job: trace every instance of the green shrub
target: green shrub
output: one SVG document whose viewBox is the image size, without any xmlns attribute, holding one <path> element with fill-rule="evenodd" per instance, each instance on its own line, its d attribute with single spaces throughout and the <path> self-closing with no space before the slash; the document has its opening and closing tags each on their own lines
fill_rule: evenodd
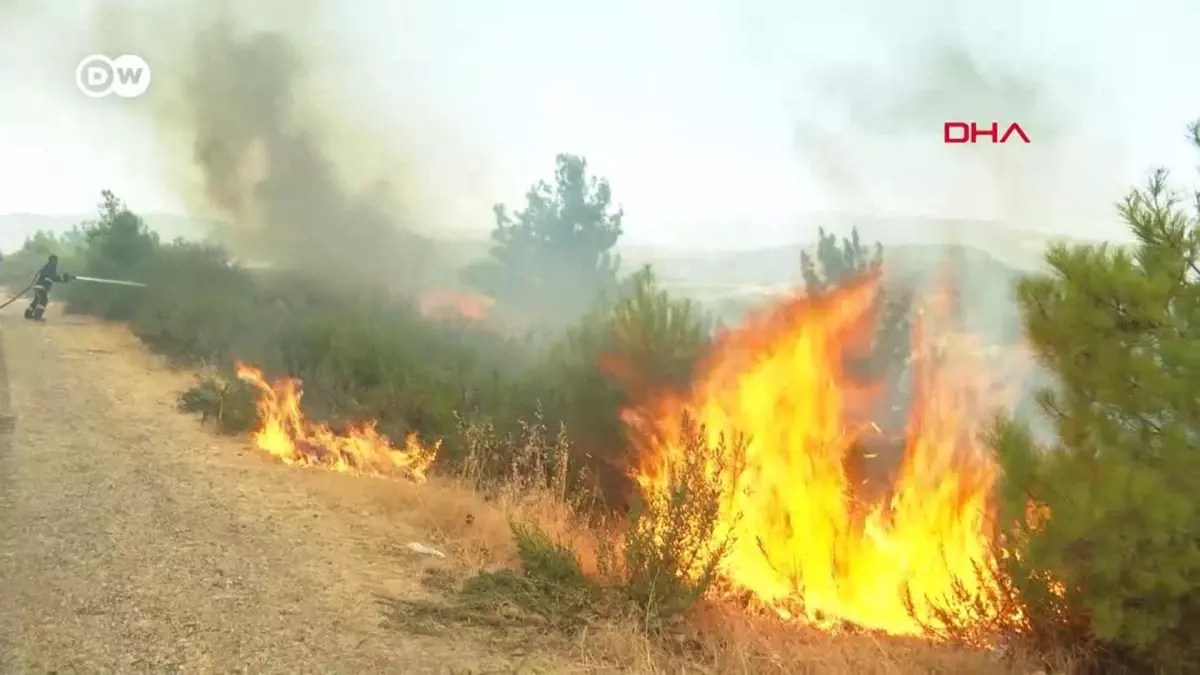
<svg viewBox="0 0 1200 675">
<path fill-rule="evenodd" d="M 248 272 L 230 268 L 225 264 L 223 252 L 216 247 L 196 244 L 176 243 L 159 247 L 152 259 L 142 262 L 132 274 L 151 284 L 148 289 L 135 289 L 123 298 L 116 298 L 105 312 L 122 312 L 136 335 L 150 346 L 181 363 L 224 363 L 231 353 L 248 358 L 259 350 L 242 349 L 248 337 L 264 334 L 263 315 L 255 303 L 253 280 Z M 124 305 L 126 297 L 132 304 Z"/>
<path fill-rule="evenodd" d="M 579 588 L 587 586 L 588 582 L 577 553 L 563 544 L 554 542 L 546 531 L 535 524 L 525 523 L 516 523 L 511 526 L 514 540 L 526 575 L 537 580 L 539 584 L 556 588 Z"/>
<path fill-rule="evenodd" d="M 245 433 L 256 428 L 259 422 L 255 401 L 255 391 L 239 380 L 227 381 L 209 377 L 181 394 L 178 403 L 180 410 L 201 415 L 202 421 L 213 420 L 221 433 L 234 434 Z"/>
<path fill-rule="evenodd" d="M 504 612 L 506 603 L 514 603 L 520 614 L 536 616 L 538 620 L 562 630 L 577 630 L 586 626 L 588 616 L 594 614 L 603 597 L 603 589 L 584 574 L 578 555 L 570 548 L 553 540 L 546 531 L 534 523 L 512 523 L 511 528 L 522 565 L 522 571 L 501 570 L 481 573 L 467 580 L 459 600 L 461 606 L 494 613 Z"/>
</svg>

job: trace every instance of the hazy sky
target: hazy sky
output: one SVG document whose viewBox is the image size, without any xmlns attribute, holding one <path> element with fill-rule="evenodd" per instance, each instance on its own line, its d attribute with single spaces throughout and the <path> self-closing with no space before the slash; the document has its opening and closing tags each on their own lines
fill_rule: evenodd
<svg viewBox="0 0 1200 675">
<path fill-rule="evenodd" d="M 1200 114 L 1194 67 L 1200 60 L 1200 5 L 1191 0 L 943 2 L 730 0 L 439 0 L 357 0 L 322 8 L 318 41 L 342 56 L 325 76 L 340 78 L 339 104 L 325 107 L 367 117 L 382 146 L 390 130 L 425 119 L 422 149 L 408 158 L 432 199 L 445 205 L 429 228 L 488 228 L 492 202 L 516 202 L 530 182 L 550 175 L 554 154 L 563 150 L 587 156 L 595 172 L 611 179 L 616 198 L 626 209 L 629 241 L 755 245 L 805 237 L 796 214 L 819 211 L 1001 219 L 1015 227 L 1085 236 L 1115 236 L 1110 204 L 1151 166 L 1165 163 L 1190 182 L 1194 161 L 1182 139 L 1185 123 Z M 80 56 L 112 45 L 88 45 L 80 27 L 91 17 L 86 0 L 41 0 L 58 18 L 29 23 L 18 11 L 0 12 L 0 212 L 77 213 L 91 211 L 101 188 L 112 188 L 138 210 L 182 212 L 188 208 L 163 163 L 159 135 L 129 101 L 87 99 L 75 91 L 69 61 L 48 68 L 39 53 L 48 45 L 69 45 Z M 1019 121 L 1033 139 L 1032 145 L 943 146 L 941 124 L 946 118 Z M 978 72 L 954 64 L 965 54 L 978 64 Z M 123 51 L 144 54 L 135 35 Z M 156 86 L 176 74 L 156 69 Z"/>
</svg>

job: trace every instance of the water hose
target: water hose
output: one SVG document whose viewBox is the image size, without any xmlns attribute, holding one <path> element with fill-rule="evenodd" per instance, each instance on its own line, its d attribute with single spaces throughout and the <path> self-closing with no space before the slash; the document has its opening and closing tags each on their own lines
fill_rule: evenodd
<svg viewBox="0 0 1200 675">
<path fill-rule="evenodd" d="M 36 280 L 30 282 L 25 288 L 2 304 L 0 304 L 0 309 L 3 309 L 22 297 L 33 287 Z"/>
</svg>

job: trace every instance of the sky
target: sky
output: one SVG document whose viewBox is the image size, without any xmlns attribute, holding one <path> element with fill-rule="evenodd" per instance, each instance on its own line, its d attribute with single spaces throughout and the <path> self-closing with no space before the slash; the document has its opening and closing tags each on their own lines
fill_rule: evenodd
<svg viewBox="0 0 1200 675">
<path fill-rule="evenodd" d="M 595 173 L 608 179 L 626 215 L 626 239 L 640 244 L 739 247 L 789 242 L 810 237 L 824 212 L 999 221 L 1004 227 L 1087 238 L 1124 236 L 1111 205 L 1155 165 L 1169 166 L 1180 181 L 1192 181 L 1195 161 L 1183 137 L 1186 124 L 1200 114 L 1193 64 L 1200 62 L 1200 4 L 1184 0 L 939 1 L 611 0 L 601 3 L 570 0 L 365 0 L 337 3 L 262 3 L 253 25 L 304 32 L 319 80 L 329 85 L 319 110 L 333 128 L 365 137 L 333 151 L 356 184 L 386 190 L 397 160 L 405 162 L 404 180 L 422 196 L 422 226 L 435 231 L 488 230 L 496 201 L 517 205 L 530 183 L 551 176 L 556 152 L 582 153 Z M 192 213 L 202 207 L 179 178 L 177 149 L 138 101 L 85 98 L 73 88 L 74 62 L 95 52 L 144 54 L 155 73 L 149 96 L 168 97 L 185 72 L 155 65 L 154 22 L 165 3 L 143 0 L 147 26 L 89 31 L 100 18 L 90 0 L 0 1 L 0 213 L 90 213 L 102 188 L 112 189 L 140 212 Z M 1031 138 L 1031 144 L 947 146 L 941 140 L 946 119 L 1019 122 Z"/>
</svg>

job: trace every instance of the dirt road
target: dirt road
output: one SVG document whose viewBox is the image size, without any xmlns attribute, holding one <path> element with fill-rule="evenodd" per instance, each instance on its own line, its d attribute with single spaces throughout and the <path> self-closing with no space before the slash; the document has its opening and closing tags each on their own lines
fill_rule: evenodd
<svg viewBox="0 0 1200 675">
<path fill-rule="evenodd" d="M 81 318 L 52 315 L 46 324 L 23 322 L 20 303 L 0 312 L 5 377 L 0 388 L 0 673 L 128 673 L 145 672 L 356 673 L 513 672 L 503 658 L 489 656 L 486 644 L 466 637 L 452 644 L 413 637 L 384 625 L 378 597 L 415 592 L 422 562 L 401 548 L 419 535 L 389 495 L 397 485 L 316 471 L 293 470 L 268 462 L 243 439 L 218 438 L 174 409 L 175 397 L 193 378 L 166 368 L 123 328 Z"/>
</svg>

